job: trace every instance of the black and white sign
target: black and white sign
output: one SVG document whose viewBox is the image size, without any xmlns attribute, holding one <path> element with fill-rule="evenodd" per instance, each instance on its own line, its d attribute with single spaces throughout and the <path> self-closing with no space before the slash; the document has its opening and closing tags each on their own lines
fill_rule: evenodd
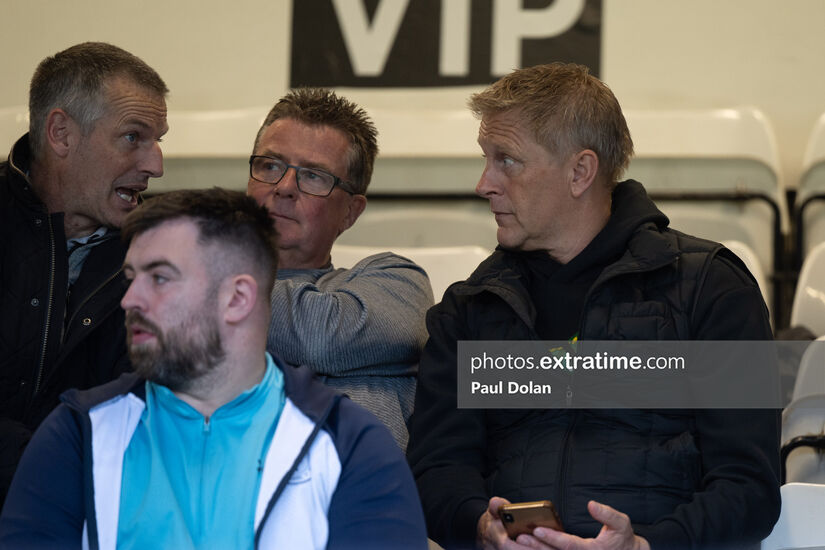
<svg viewBox="0 0 825 550">
<path fill-rule="evenodd" d="M 602 13 L 601 0 L 293 0 L 291 70 L 290 86 L 417 87 L 487 84 L 516 68 L 555 61 L 575 62 L 587 65 L 595 76 L 599 75 Z"/>
</svg>

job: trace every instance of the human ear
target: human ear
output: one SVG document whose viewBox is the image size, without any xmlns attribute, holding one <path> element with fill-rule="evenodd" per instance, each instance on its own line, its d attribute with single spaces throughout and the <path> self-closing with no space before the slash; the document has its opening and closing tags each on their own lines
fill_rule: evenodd
<svg viewBox="0 0 825 550">
<path fill-rule="evenodd" d="M 598 157 L 594 151 L 586 149 L 576 154 L 571 160 L 572 164 L 571 169 L 571 193 L 574 198 L 579 198 L 587 191 L 596 179 L 598 173 L 599 163 Z"/>
<path fill-rule="evenodd" d="M 220 295 L 221 299 L 220 302 L 223 306 L 223 317 L 226 322 L 230 324 L 235 324 L 247 318 L 253 310 L 256 303 L 258 292 L 258 287 L 257 282 L 254 277 L 248 274 L 242 274 L 229 277 L 221 284 Z"/>
<path fill-rule="evenodd" d="M 358 218 L 363 212 L 366 206 L 367 200 L 364 195 L 357 194 L 349 197 L 349 201 L 346 213 L 339 228 L 338 234 L 340 235 L 344 231 L 353 225 Z"/>
<path fill-rule="evenodd" d="M 45 129 L 45 143 L 57 156 L 63 158 L 67 156 L 71 150 L 74 142 L 74 138 L 79 132 L 79 128 L 77 124 L 66 112 L 61 109 L 54 109 L 47 114 Z"/>
</svg>

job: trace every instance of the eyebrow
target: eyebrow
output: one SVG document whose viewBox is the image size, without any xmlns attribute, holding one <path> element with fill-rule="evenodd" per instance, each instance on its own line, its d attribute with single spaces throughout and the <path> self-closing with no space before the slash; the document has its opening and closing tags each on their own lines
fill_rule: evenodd
<svg viewBox="0 0 825 550">
<path fill-rule="evenodd" d="M 178 277 L 181 273 L 179 269 L 173 264 L 167 260 L 155 260 L 143 265 L 140 270 L 143 271 L 149 271 L 161 267 L 165 267 L 171 269 Z M 129 262 L 124 262 L 123 267 L 124 270 L 130 270 L 134 272 L 136 270 Z"/>
<path fill-rule="evenodd" d="M 127 129 L 131 127 L 137 127 L 144 131 L 148 132 L 152 132 L 155 130 L 153 126 L 141 120 L 137 119 L 126 119 L 121 123 L 120 127 L 123 129 Z M 169 130 L 168 123 L 160 127 L 159 135 L 164 136 Z"/>
</svg>

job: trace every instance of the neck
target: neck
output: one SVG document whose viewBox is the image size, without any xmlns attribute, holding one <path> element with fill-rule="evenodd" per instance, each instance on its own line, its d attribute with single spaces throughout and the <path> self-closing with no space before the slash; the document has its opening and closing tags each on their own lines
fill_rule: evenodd
<svg viewBox="0 0 825 550">
<path fill-rule="evenodd" d="M 263 378 L 266 368 L 265 356 L 262 352 L 257 358 L 234 359 L 228 358 L 209 372 L 196 380 L 187 388 L 173 392 L 177 397 L 192 407 L 208 419 L 219 408 L 235 399 L 242 393 L 260 383 Z"/>
<path fill-rule="evenodd" d="M 60 190 L 64 188 L 63 179 L 60 173 L 52 168 L 48 162 L 40 162 L 32 161 L 29 178 L 32 187 L 36 195 L 45 205 L 50 214 L 60 212 L 64 212 L 64 232 L 67 239 L 84 237 L 89 235 L 98 229 L 99 225 L 91 219 L 73 212 L 67 207 L 67 202 Z"/>
<path fill-rule="evenodd" d="M 53 184 L 55 180 L 59 179 L 57 174 L 52 170 L 49 163 L 32 160 L 29 169 L 29 180 L 33 190 L 39 199 L 46 205 L 47 209 L 50 213 L 63 210 L 59 206 L 62 202 L 55 191 L 58 186 Z"/>
<path fill-rule="evenodd" d="M 606 225 L 611 215 L 611 203 L 609 194 L 606 201 L 600 201 L 595 204 L 587 205 L 587 214 L 583 215 L 579 214 L 576 218 L 577 222 L 569 225 L 571 229 L 558 247 L 548 250 L 549 255 L 560 264 L 567 264 L 585 249 Z"/>
<path fill-rule="evenodd" d="M 278 269 L 323 269 L 330 265 L 331 259 L 329 251 L 323 258 L 310 258 L 300 257 L 290 249 L 280 249 L 278 257 Z"/>
</svg>

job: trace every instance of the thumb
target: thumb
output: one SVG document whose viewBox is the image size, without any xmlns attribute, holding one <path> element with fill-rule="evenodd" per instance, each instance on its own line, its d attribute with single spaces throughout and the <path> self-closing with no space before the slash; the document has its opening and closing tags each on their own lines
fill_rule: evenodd
<svg viewBox="0 0 825 550">
<path fill-rule="evenodd" d="M 490 500 L 488 504 L 488 510 L 494 518 L 499 519 L 499 508 L 503 505 L 511 503 L 507 499 L 500 497 L 493 496 Z"/>
<path fill-rule="evenodd" d="M 612 529 L 618 530 L 627 528 L 631 523 L 628 516 L 607 505 L 596 502 L 592 500 L 588 502 L 588 510 L 592 517 L 604 525 Z"/>
</svg>

